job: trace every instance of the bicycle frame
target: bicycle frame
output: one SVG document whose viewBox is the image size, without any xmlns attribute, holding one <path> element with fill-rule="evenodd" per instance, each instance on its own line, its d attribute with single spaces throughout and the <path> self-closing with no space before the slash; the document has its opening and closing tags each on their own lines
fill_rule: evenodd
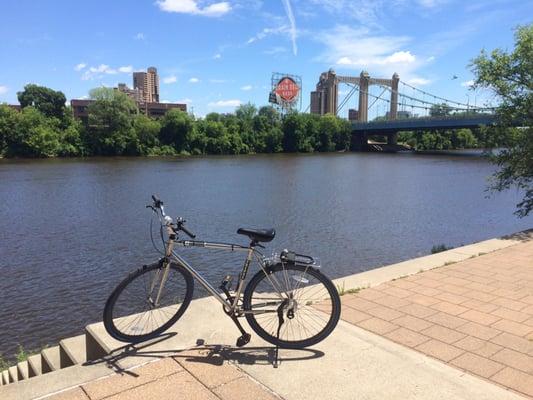
<svg viewBox="0 0 533 400">
<path fill-rule="evenodd" d="M 166 227 L 169 239 L 166 245 L 165 254 L 168 261 L 164 268 L 162 277 L 155 303 L 157 305 L 167 278 L 171 259 L 177 262 L 182 266 L 216 299 L 220 302 L 227 311 L 234 314 L 240 312 L 238 305 L 243 289 L 248 270 L 254 256 L 256 257 L 259 263 L 260 267 L 265 273 L 275 289 L 277 287 L 266 273 L 262 255 L 256 250 L 253 243 L 248 246 L 226 243 L 189 240 L 178 240 L 175 232 L 173 231 L 172 226 L 167 224 Z M 221 295 L 218 290 L 214 287 L 180 255 L 173 250 L 175 245 L 186 247 L 200 247 L 210 249 L 247 252 L 243 267 L 240 274 L 237 287 L 234 298 L 232 303 Z M 156 276 L 151 285 L 153 289 L 157 280 Z M 283 301 L 283 297 L 277 290 L 277 294 Z"/>
</svg>

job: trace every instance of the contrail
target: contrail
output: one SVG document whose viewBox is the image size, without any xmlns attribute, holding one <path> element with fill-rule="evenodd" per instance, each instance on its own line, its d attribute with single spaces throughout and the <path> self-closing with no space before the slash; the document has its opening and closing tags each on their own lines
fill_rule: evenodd
<svg viewBox="0 0 533 400">
<path fill-rule="evenodd" d="M 294 55 L 298 54 L 297 53 L 296 34 L 296 25 L 295 20 L 290 2 L 290 0 L 282 0 L 290 25 L 290 33 L 292 42 L 292 46 Z"/>
</svg>

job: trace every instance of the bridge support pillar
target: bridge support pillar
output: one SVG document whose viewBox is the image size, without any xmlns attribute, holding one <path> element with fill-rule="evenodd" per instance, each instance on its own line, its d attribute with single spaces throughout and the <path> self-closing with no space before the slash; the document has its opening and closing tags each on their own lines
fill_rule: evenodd
<svg viewBox="0 0 533 400">
<path fill-rule="evenodd" d="M 368 94 L 370 77 L 367 71 L 362 71 L 360 75 L 359 88 L 359 99 L 358 122 L 368 122 Z"/>
<path fill-rule="evenodd" d="M 387 137 L 387 144 L 390 145 L 397 145 L 398 135 L 398 133 L 396 132 L 392 134 L 389 134 Z"/>
<path fill-rule="evenodd" d="M 398 97 L 399 75 L 395 72 L 392 77 L 391 84 L 391 96 L 390 107 L 389 120 L 393 120 L 397 119 L 398 103 Z"/>
</svg>

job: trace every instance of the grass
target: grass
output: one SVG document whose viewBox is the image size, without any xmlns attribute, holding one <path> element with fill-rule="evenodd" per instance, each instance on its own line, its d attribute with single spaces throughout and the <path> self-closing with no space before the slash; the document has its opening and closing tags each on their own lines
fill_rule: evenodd
<svg viewBox="0 0 533 400">
<path fill-rule="evenodd" d="M 43 346 L 41 349 L 33 350 L 26 350 L 23 346 L 19 344 L 16 352 L 13 358 L 7 358 L 0 354 L 0 371 L 6 370 L 17 363 L 23 362 L 33 355 L 40 353 L 40 351 L 48 347 L 48 345 Z"/>
<path fill-rule="evenodd" d="M 431 254 L 434 254 L 449 250 L 453 248 L 454 247 L 449 247 L 444 244 L 440 244 L 438 245 L 434 245 L 431 249 Z"/>
<path fill-rule="evenodd" d="M 342 286 L 340 285 L 336 285 L 339 296 L 342 296 L 346 294 L 355 294 L 365 288 L 361 287 L 346 289 L 345 287 L 345 283 L 343 280 Z"/>
</svg>

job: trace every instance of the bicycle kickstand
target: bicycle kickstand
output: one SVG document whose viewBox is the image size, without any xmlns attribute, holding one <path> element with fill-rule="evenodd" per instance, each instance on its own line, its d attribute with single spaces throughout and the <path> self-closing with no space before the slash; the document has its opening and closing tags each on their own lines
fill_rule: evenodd
<svg viewBox="0 0 533 400">
<path fill-rule="evenodd" d="M 278 368 L 279 362 L 279 338 L 281 327 L 282 326 L 284 322 L 283 313 L 283 309 L 287 303 L 287 300 L 284 300 L 280 305 L 277 310 L 278 318 L 278 325 L 277 334 L 276 338 L 278 343 L 276 344 L 275 353 L 275 357 L 273 362 L 273 366 L 274 368 Z"/>
</svg>

